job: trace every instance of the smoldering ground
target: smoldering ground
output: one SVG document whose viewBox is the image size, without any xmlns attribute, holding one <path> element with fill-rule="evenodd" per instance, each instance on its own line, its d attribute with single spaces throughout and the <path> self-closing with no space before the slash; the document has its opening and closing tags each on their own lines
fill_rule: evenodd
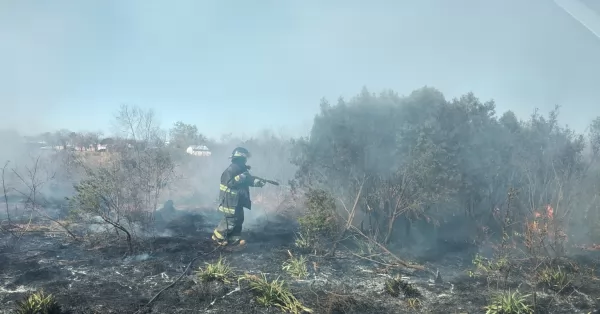
<svg viewBox="0 0 600 314">
<path fill-rule="evenodd" d="M 249 241 L 247 250 L 239 252 L 217 251 L 208 238 L 219 216 L 200 210 L 182 210 L 162 219 L 157 228 L 157 236 L 146 243 L 152 249 L 140 254 L 123 257 L 126 247 L 100 241 L 84 246 L 57 237 L 29 234 L 23 238 L 20 250 L 14 251 L 3 249 L 0 256 L 2 262 L 0 302 L 5 306 L 4 313 L 29 292 L 43 290 L 54 295 L 62 306 L 71 313 L 220 313 L 224 312 L 275 313 L 280 311 L 274 308 L 268 309 L 256 303 L 254 294 L 235 281 L 227 283 L 201 281 L 192 270 L 153 300 L 157 294 L 178 279 L 192 259 L 199 257 L 192 267 L 194 271 L 221 258 L 230 263 L 236 273 L 263 274 L 272 280 L 282 276 L 298 299 L 317 313 L 413 313 L 414 309 L 409 307 L 406 302 L 411 297 L 390 295 L 386 288 L 395 277 L 419 290 L 420 310 L 435 313 L 448 313 L 448 309 L 460 312 L 479 312 L 487 300 L 480 290 L 488 284 L 483 279 L 469 277 L 464 271 L 470 264 L 471 255 L 449 250 L 445 256 L 424 264 L 431 269 L 439 269 L 443 282 L 435 282 L 431 273 L 382 265 L 356 256 L 351 251 L 341 250 L 334 259 L 307 254 L 308 275 L 305 279 L 295 280 L 281 271 L 281 266 L 289 257 L 289 253 L 296 255 L 306 254 L 294 245 L 294 222 L 278 215 L 272 215 L 268 221 L 259 220 L 244 231 Z M 577 281 L 577 292 L 553 305 L 551 313 L 581 313 L 594 309 L 594 297 L 600 289 L 597 282 Z M 517 276 L 509 285 L 523 289 L 525 284 Z M 579 263 L 583 274 L 585 268 L 594 266 L 582 257 Z M 540 293 L 537 298 L 550 302 L 551 294 Z"/>
</svg>

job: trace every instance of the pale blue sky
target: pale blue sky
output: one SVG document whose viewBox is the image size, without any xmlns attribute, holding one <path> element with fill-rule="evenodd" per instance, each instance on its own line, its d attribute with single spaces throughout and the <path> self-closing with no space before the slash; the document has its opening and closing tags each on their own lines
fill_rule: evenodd
<svg viewBox="0 0 600 314">
<path fill-rule="evenodd" d="M 499 111 L 511 109 L 524 117 L 536 107 L 548 112 L 555 104 L 561 104 L 563 121 L 582 130 L 594 116 L 600 115 L 600 40 L 550 0 L 506 0 L 330 1 L 296 0 L 292 1 L 108 0 L 0 0 L 0 124 L 30 133 L 61 128 L 76 130 L 108 130 L 112 116 L 122 103 L 153 107 L 166 127 L 178 120 L 195 124 L 207 135 L 218 138 L 222 133 L 251 134 L 265 128 L 284 129 L 299 135 L 309 128 L 322 96 L 334 101 L 338 96 L 353 97 L 365 84 L 372 92 L 391 87 L 404 95 L 424 85 L 437 87 L 450 98 L 473 90 L 481 99 L 495 98 Z"/>
</svg>

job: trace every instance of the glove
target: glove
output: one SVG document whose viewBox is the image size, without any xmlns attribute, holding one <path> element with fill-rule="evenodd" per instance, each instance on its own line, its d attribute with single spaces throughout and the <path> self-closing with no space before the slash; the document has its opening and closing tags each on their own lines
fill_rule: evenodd
<svg viewBox="0 0 600 314">
<path fill-rule="evenodd" d="M 239 180 L 237 181 L 242 182 L 248 182 L 245 180 L 248 180 L 249 174 L 248 172 L 244 172 L 244 173 L 237 175 L 239 176 Z"/>
<path fill-rule="evenodd" d="M 258 179 L 254 179 L 253 186 L 256 187 L 261 187 L 265 186 L 266 182 L 262 180 Z"/>
</svg>

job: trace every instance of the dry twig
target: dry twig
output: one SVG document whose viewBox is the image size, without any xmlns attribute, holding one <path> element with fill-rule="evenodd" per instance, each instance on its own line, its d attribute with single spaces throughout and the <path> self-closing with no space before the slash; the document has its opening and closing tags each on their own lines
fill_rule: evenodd
<svg viewBox="0 0 600 314">
<path fill-rule="evenodd" d="M 150 301 L 144 305 L 137 311 L 133 314 L 136 314 L 141 313 L 142 309 L 149 307 L 163 292 L 172 287 L 184 277 L 190 269 L 194 262 L 199 258 L 205 255 L 211 254 L 219 249 L 219 247 L 218 247 L 214 249 L 214 250 L 200 254 L 195 257 L 190 261 L 185 269 L 177 279 L 167 286 L 162 289 L 150 299 Z"/>
</svg>

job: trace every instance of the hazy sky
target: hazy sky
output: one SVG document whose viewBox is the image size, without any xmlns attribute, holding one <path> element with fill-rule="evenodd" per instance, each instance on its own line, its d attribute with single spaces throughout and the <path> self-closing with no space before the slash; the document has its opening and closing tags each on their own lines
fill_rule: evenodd
<svg viewBox="0 0 600 314">
<path fill-rule="evenodd" d="M 404 95 L 424 85 L 437 87 L 450 98 L 472 90 L 483 100 L 495 98 L 499 111 L 510 109 L 525 117 L 537 106 L 545 112 L 561 103 L 563 121 L 582 130 L 600 111 L 600 40 L 551 0 L 415 0 L 411 1 L 305 0 L 273 1 L 127 0 L 54 0 L 50 1 L 0 0 L 0 126 L 18 127 L 20 131 L 37 132 L 65 127 L 74 130 L 108 130 L 111 118 L 122 103 L 154 108 L 165 127 L 178 120 L 197 125 L 206 134 L 217 138 L 221 133 L 250 134 L 265 128 L 284 128 L 295 133 L 310 127 L 322 96 L 334 101 L 339 96 L 352 97 L 365 84 L 372 92 L 391 87 Z"/>
</svg>

